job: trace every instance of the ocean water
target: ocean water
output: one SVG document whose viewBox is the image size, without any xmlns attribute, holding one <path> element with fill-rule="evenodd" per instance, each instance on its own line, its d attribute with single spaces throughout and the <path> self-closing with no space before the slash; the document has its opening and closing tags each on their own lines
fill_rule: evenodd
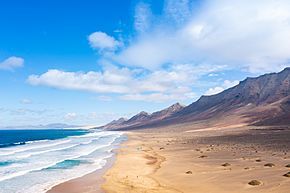
<svg viewBox="0 0 290 193">
<path fill-rule="evenodd" d="M 108 158 L 113 156 L 113 151 L 122 141 L 126 139 L 121 132 L 103 131 L 73 130 L 55 129 L 51 130 L 0 130 L 0 193 L 41 193 L 62 182 L 75 178 L 83 176 L 105 166 Z"/>
</svg>

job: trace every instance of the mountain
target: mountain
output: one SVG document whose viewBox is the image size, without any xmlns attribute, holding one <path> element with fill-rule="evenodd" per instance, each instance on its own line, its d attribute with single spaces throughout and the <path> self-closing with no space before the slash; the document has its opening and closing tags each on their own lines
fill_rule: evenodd
<svg viewBox="0 0 290 193">
<path fill-rule="evenodd" d="M 273 73 L 267 74 L 254 78 L 247 78 L 239 83 L 238 85 L 228 89 L 218 94 L 209 96 L 202 96 L 195 102 L 185 107 L 183 107 L 177 103 L 168 108 L 161 111 L 150 114 L 142 112 L 121 124 L 116 128 L 120 130 L 136 129 L 141 128 L 151 128 L 177 125 L 182 124 L 192 127 L 196 126 L 196 128 L 204 127 L 208 127 L 213 125 L 218 126 L 223 126 L 235 124 L 244 125 L 290 125 L 290 68 L 285 68 L 284 70 L 278 73 Z"/>
<path fill-rule="evenodd" d="M 198 100 L 190 105 L 186 107 L 181 111 L 174 115 L 175 119 L 180 118 L 187 120 L 193 120 L 208 119 L 219 115 L 223 115 L 238 110 L 245 110 L 250 112 L 245 112 L 243 115 L 247 116 L 247 114 L 253 116 L 261 107 L 265 108 L 264 114 L 267 113 L 266 117 L 263 117 L 263 114 L 259 115 L 255 115 L 254 117 L 260 118 L 259 121 L 264 121 L 261 119 L 267 119 L 268 114 L 267 114 L 270 109 L 281 108 L 280 116 L 287 108 L 283 109 L 283 107 L 286 107 L 288 103 L 290 94 L 290 68 L 285 68 L 281 73 L 276 73 L 266 74 L 256 78 L 248 78 L 241 82 L 236 86 L 228 89 L 218 94 L 210 96 L 203 96 Z"/>
<path fill-rule="evenodd" d="M 169 117 L 175 113 L 176 113 L 184 108 L 185 107 L 178 103 L 176 103 L 169 107 L 160 111 L 155 112 L 151 114 L 148 113 L 143 111 L 134 116 L 127 120 L 123 119 L 125 118 L 118 119 L 120 120 L 115 120 L 104 126 L 103 126 L 99 128 L 111 130 L 118 129 L 118 130 L 121 129 L 138 128 L 150 124 L 157 122 L 166 118 Z"/>
<path fill-rule="evenodd" d="M 151 118 L 150 114 L 149 114 L 146 112 L 143 111 L 139 113 L 128 120 L 129 121 L 124 122 L 124 124 L 128 124 L 129 125 L 141 123 L 145 121 L 146 121 L 150 120 L 150 116 Z"/>
<path fill-rule="evenodd" d="M 117 120 L 114 120 L 111 122 L 103 126 L 96 128 L 99 129 L 107 129 L 105 130 L 113 129 L 117 129 L 119 125 L 120 125 L 128 119 L 122 118 L 121 118 Z"/>
</svg>

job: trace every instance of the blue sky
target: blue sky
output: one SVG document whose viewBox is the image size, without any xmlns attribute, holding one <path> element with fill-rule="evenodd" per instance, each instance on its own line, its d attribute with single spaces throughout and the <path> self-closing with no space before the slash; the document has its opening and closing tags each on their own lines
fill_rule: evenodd
<svg viewBox="0 0 290 193">
<path fill-rule="evenodd" d="M 164 108 L 178 101 L 187 105 L 198 99 L 202 95 L 212 95 L 237 84 L 241 80 L 248 76 L 256 76 L 264 73 L 278 71 L 289 65 L 290 35 L 290 5 L 286 0 L 270 1 L 271 0 L 253 2 L 248 0 L 231 2 L 224 0 L 201 1 L 197 0 L 154 0 L 149 1 L 129 0 L 118 1 L 114 0 L 59 1 L 53 0 L 5 0 L 0 2 L 0 94 L 0 126 L 45 124 L 57 122 L 86 125 L 86 124 L 99 125 L 122 116 L 127 117 L 144 110 L 150 112 Z"/>
</svg>

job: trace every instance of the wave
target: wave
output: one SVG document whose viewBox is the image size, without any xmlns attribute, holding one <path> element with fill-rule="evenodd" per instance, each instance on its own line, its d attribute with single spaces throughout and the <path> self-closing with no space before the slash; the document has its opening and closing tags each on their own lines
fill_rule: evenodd
<svg viewBox="0 0 290 193">
<path fill-rule="evenodd" d="M 58 175 L 58 178 L 53 177 L 53 178 L 48 177 L 48 180 L 44 179 L 43 183 L 36 184 L 36 185 L 20 191 L 16 193 L 30 193 L 34 192 L 41 193 L 45 193 L 53 187 L 58 184 L 77 178 L 81 177 L 90 173 L 94 171 L 98 170 L 102 168 L 106 165 L 107 161 L 105 160 L 106 158 L 103 159 L 100 159 L 95 161 L 92 165 L 86 165 L 88 166 L 83 168 L 79 168 L 76 170 L 71 170 L 72 168 L 62 175 Z M 56 174 L 59 174 L 59 171 L 56 171 Z"/>
<path fill-rule="evenodd" d="M 97 136 L 104 137 L 112 135 L 119 135 L 117 136 L 121 137 L 119 136 L 123 134 L 120 132 L 116 133 L 118 132 L 112 131 L 102 131 L 98 132 L 92 132 L 84 135 L 78 136 L 73 136 L 70 138 L 82 138 L 95 137 Z"/>
<path fill-rule="evenodd" d="M 28 141 L 19 142 L 9 143 L 0 144 L 0 148 L 4 148 L 16 146 L 30 144 L 41 142 L 45 142 L 50 141 L 52 140 L 45 139 L 44 140 L 40 140 Z"/>
<path fill-rule="evenodd" d="M 0 161 L 0 167 L 3 167 L 8 166 L 14 163 L 14 161 Z"/>
<path fill-rule="evenodd" d="M 31 169 L 16 172 L 0 177 L 0 182 L 6 180 L 21 176 L 22 176 L 28 173 L 38 171 L 51 167 L 55 166 L 57 163 L 62 162 L 66 160 L 70 160 L 79 159 L 84 156 L 87 156 L 100 149 L 106 147 L 111 146 L 112 144 L 118 136 L 116 136 L 106 144 L 102 145 L 98 145 L 94 148 L 92 149 L 88 149 L 80 154 L 72 156 L 70 156 L 60 160 L 58 160 L 52 163 L 48 163 L 44 165 Z M 76 145 L 77 146 L 86 146 L 86 144 L 81 144 L 83 143 Z M 91 141 L 95 141 L 97 139 L 95 139 Z"/>
<path fill-rule="evenodd" d="M 41 151 L 33 152 L 31 154 L 31 152 L 25 155 L 16 156 L 16 159 L 19 159 L 28 158 L 35 155 L 38 155 L 46 153 L 58 151 L 65 150 L 79 146 L 87 145 L 97 140 L 98 139 L 92 139 L 87 142 L 83 142 L 68 146 L 56 148 L 54 149 L 50 149 Z"/>
<path fill-rule="evenodd" d="M 0 149 L 0 156 L 4 156 L 11 155 L 18 153 L 27 151 L 42 148 L 51 147 L 62 144 L 70 142 L 72 140 L 63 140 L 55 143 L 39 145 L 36 143 L 40 143 L 52 141 L 57 141 L 55 140 L 40 140 L 36 141 L 29 141 L 24 143 L 27 144 L 34 144 L 29 146 L 24 146 L 24 148 L 16 149 L 7 148 L 2 150 L 2 153 Z"/>
<path fill-rule="evenodd" d="M 0 144 L 0 148 L 12 147 L 13 146 L 24 145 L 27 143 L 25 142 L 17 142 L 15 143 L 10 143 Z"/>
<path fill-rule="evenodd" d="M 64 169 L 68 169 L 81 165 L 79 164 L 89 163 L 91 162 L 80 160 L 66 159 L 68 160 L 65 160 L 54 165 L 54 166 L 46 168 L 45 169 L 49 170 Z"/>
<path fill-rule="evenodd" d="M 39 140 L 22 142 L 10 143 L 4 144 L 0 144 L 0 156 L 12 155 L 13 154 L 29 150 L 31 150 L 39 148 L 49 147 L 65 143 L 71 141 L 69 140 L 63 141 L 56 143 L 45 145 L 40 145 L 32 147 L 30 146 L 28 147 L 24 146 L 22 146 L 27 148 L 23 148 L 17 149 L 13 151 L 13 146 L 26 145 L 30 145 L 28 144 L 34 145 L 32 144 L 42 143 L 50 141 L 57 141 L 55 140 L 49 140 L 45 139 L 47 140 Z M 67 138 L 69 139 L 80 138 L 99 137 L 103 137 L 108 136 L 113 134 L 111 133 L 106 134 L 103 132 L 98 132 L 100 133 L 94 132 L 91 133 L 79 136 L 71 136 Z M 5 148 L 3 149 L 1 151 L 1 148 Z"/>
<path fill-rule="evenodd" d="M 79 145 L 80 144 L 75 144 L 77 145 L 73 145 L 65 147 L 59 148 L 48 150 L 41 151 L 27 154 L 25 155 L 20 156 L 16 156 L 17 159 L 26 158 L 28 158 L 32 156 L 46 153 L 50 152 L 63 150 L 75 147 Z"/>
<path fill-rule="evenodd" d="M 70 142 L 70 140 L 61 141 L 56 143 L 40 145 L 37 144 L 40 144 L 51 141 L 57 141 L 55 140 L 50 140 L 44 139 L 46 140 L 39 140 L 22 142 L 10 143 L 4 144 L 0 144 L 0 156 L 12 155 L 16 153 L 22 152 L 30 150 L 38 149 L 39 148 L 50 147 L 65 143 Z M 68 139 L 81 138 L 100 137 L 104 137 L 112 135 L 114 135 L 114 133 L 108 132 L 94 132 L 79 136 L 72 136 L 68 137 Z M 13 147 L 18 146 L 20 146 L 21 144 L 22 148 L 13 149 Z M 29 146 L 24 146 L 26 145 L 31 145 Z"/>
</svg>

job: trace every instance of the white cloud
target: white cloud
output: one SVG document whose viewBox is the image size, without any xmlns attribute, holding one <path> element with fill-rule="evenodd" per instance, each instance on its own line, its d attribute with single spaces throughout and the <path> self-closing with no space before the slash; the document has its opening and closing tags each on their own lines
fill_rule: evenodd
<svg viewBox="0 0 290 193">
<path fill-rule="evenodd" d="M 155 101 L 161 101 L 172 100 L 175 96 L 175 100 L 181 100 L 190 99 L 193 95 L 192 86 L 194 86 L 200 77 L 212 71 L 218 71 L 221 67 L 215 67 L 208 65 L 203 65 L 195 67 L 185 64 L 172 66 L 167 69 L 159 70 L 152 72 L 141 69 L 118 68 L 113 66 L 105 68 L 103 71 L 94 72 L 96 71 L 85 72 L 67 72 L 59 70 L 50 70 L 43 74 L 39 75 L 30 75 L 27 82 L 35 86 L 40 85 L 63 89 L 87 91 L 98 93 L 113 93 L 123 95 L 119 98 L 126 100 L 140 100 L 144 99 L 146 101 L 153 100 L 148 98 L 156 97 Z"/>
<path fill-rule="evenodd" d="M 207 63 L 220 65 L 225 63 L 230 67 L 244 69 L 254 73 L 259 72 L 277 71 L 288 65 L 289 67 L 290 51 L 290 2 L 286 0 L 259 0 L 254 2 L 249 0 L 227 1 L 229 0 L 218 0 L 204 1 L 197 12 L 194 11 L 189 0 L 182 0 L 180 1 L 168 1 L 164 9 L 163 16 L 158 15 L 154 18 L 150 20 L 147 19 L 142 23 L 151 28 L 146 27 L 146 34 L 142 33 L 133 38 L 129 45 L 116 54 L 114 60 L 124 65 L 141 67 L 149 69 L 156 69 L 168 64 L 189 63 L 196 65 L 202 61 Z M 136 15 L 143 15 L 145 18 L 144 10 L 142 10 Z"/>
<path fill-rule="evenodd" d="M 227 89 L 235 86 L 239 84 L 239 81 L 235 80 L 234 81 L 226 80 L 225 80 L 221 86 L 214 87 L 207 90 L 204 95 L 208 96 L 210 95 L 214 95 L 219 93 Z"/>
<path fill-rule="evenodd" d="M 71 121 L 76 119 L 77 118 L 77 114 L 72 112 L 73 113 L 68 113 L 64 115 L 64 119 L 67 121 Z"/>
<path fill-rule="evenodd" d="M 223 87 L 218 87 L 220 86 L 212 88 L 211 88 L 206 91 L 204 95 L 208 96 L 217 94 L 225 90 L 224 89 Z"/>
<path fill-rule="evenodd" d="M 103 72 L 97 72 L 91 71 L 86 73 L 80 72 L 67 72 L 59 70 L 50 70 L 45 73 L 41 75 L 32 75 L 28 77 L 28 82 L 33 85 L 44 85 L 56 88 L 74 90 L 79 90 L 95 92 L 104 93 L 123 93 L 128 91 L 126 85 L 130 80 L 131 72 L 124 68 L 125 69 L 117 69 L 107 70 Z"/>
<path fill-rule="evenodd" d="M 90 44 L 92 48 L 97 49 L 102 51 L 103 50 L 109 50 L 113 51 L 114 50 L 119 46 L 120 46 L 120 42 L 115 39 L 115 38 L 110 36 L 103 32 L 95 32 L 91 34 L 90 34 L 88 38 Z"/>
<path fill-rule="evenodd" d="M 13 69 L 18 68 L 23 67 L 24 63 L 24 59 L 20 57 L 17 57 L 14 56 L 10 57 L 1 62 L 0 63 L 0 69 L 7 70 L 15 70 Z"/>
<path fill-rule="evenodd" d="M 239 84 L 239 81 L 237 80 L 232 81 L 228 80 L 225 80 L 223 84 L 223 87 L 226 89 L 233 87 Z"/>
</svg>

